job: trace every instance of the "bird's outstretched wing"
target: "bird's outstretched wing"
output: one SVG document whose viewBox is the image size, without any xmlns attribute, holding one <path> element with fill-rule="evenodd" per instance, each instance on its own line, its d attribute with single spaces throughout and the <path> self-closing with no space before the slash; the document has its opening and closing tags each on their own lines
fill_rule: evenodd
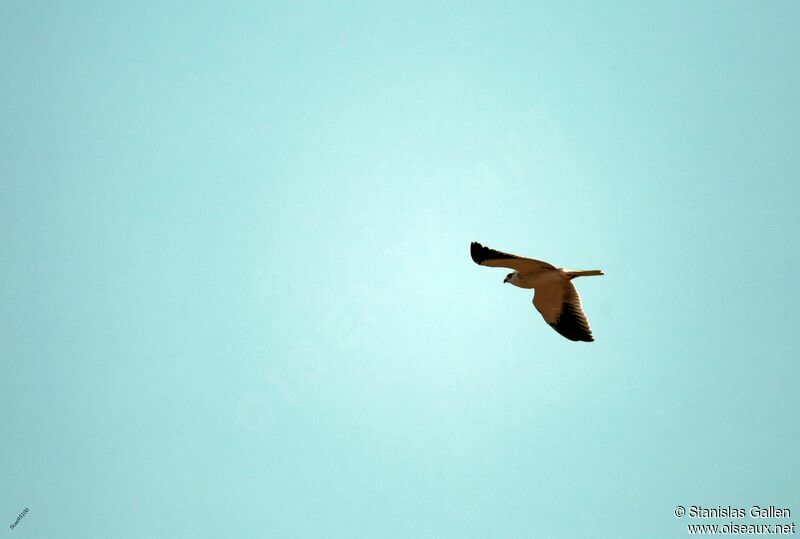
<svg viewBox="0 0 800 539">
<path fill-rule="evenodd" d="M 582 341 L 589 342 L 594 341 L 588 321 L 582 309 L 579 295 L 573 284 L 565 278 L 536 288 L 533 303 L 544 319 L 553 329 L 563 336 L 573 341 Z"/>
<path fill-rule="evenodd" d="M 540 269 L 555 269 L 555 267 L 546 262 L 529 258 L 525 258 L 514 255 L 494 250 L 484 246 L 477 242 L 472 242 L 471 247 L 471 256 L 474 262 L 481 265 L 492 267 L 503 267 L 513 269 L 524 273 L 525 272 Z"/>
</svg>

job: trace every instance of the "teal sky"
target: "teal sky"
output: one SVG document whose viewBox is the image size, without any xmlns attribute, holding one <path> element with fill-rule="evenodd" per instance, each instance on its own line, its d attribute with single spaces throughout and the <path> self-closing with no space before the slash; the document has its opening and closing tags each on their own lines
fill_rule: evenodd
<svg viewBox="0 0 800 539">
<path fill-rule="evenodd" d="M 674 506 L 777 505 L 800 515 L 798 271 L 800 214 L 800 4 L 792 2 L 394 2 L 5 2 L 0 3 L 0 435 L 0 525 L 9 526 L 26 506 L 30 511 L 12 532 L 17 537 L 685 537 L 687 519 L 675 519 Z M 576 281 L 597 342 L 568 342 L 546 326 L 531 304 L 531 293 L 501 283 L 507 271 L 476 267 L 468 257 L 471 240 L 572 268 L 602 268 L 607 276 Z"/>
</svg>

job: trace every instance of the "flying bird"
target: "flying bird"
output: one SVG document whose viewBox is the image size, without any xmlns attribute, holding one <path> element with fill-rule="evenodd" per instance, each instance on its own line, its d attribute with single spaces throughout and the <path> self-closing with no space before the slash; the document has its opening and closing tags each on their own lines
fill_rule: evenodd
<svg viewBox="0 0 800 539">
<path fill-rule="evenodd" d="M 480 265 L 492 267 L 503 267 L 515 270 L 507 275 L 503 282 L 525 289 L 534 289 L 533 304 L 548 324 L 560 334 L 570 340 L 590 342 L 594 340 L 588 321 L 582 309 L 579 295 L 571 281 L 574 277 L 585 276 L 605 275 L 601 270 L 573 270 L 555 267 L 547 262 L 518 256 L 494 250 L 474 241 L 471 245 L 471 256 L 474 262 Z"/>
</svg>

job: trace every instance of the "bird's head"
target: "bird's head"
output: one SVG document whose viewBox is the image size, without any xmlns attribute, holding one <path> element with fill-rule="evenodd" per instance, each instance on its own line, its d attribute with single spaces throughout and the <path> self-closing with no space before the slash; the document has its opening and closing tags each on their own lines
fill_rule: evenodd
<svg viewBox="0 0 800 539">
<path fill-rule="evenodd" d="M 514 273 L 512 272 L 507 275 L 504 280 L 504 284 L 512 281 Z"/>
</svg>

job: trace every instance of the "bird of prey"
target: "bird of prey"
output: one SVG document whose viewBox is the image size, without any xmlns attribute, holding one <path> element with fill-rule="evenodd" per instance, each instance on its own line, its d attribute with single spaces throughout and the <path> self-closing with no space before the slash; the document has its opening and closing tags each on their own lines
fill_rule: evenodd
<svg viewBox="0 0 800 539">
<path fill-rule="evenodd" d="M 547 262 L 522 257 L 494 250 L 474 241 L 471 245 L 471 256 L 474 262 L 480 265 L 492 267 L 503 267 L 515 270 L 507 275 L 503 282 L 525 289 L 535 289 L 533 303 L 544 319 L 555 331 L 570 340 L 590 342 L 594 340 L 586 317 L 582 309 L 579 295 L 571 281 L 575 277 L 584 276 L 605 275 L 601 270 L 573 270 L 555 267 Z"/>
</svg>

